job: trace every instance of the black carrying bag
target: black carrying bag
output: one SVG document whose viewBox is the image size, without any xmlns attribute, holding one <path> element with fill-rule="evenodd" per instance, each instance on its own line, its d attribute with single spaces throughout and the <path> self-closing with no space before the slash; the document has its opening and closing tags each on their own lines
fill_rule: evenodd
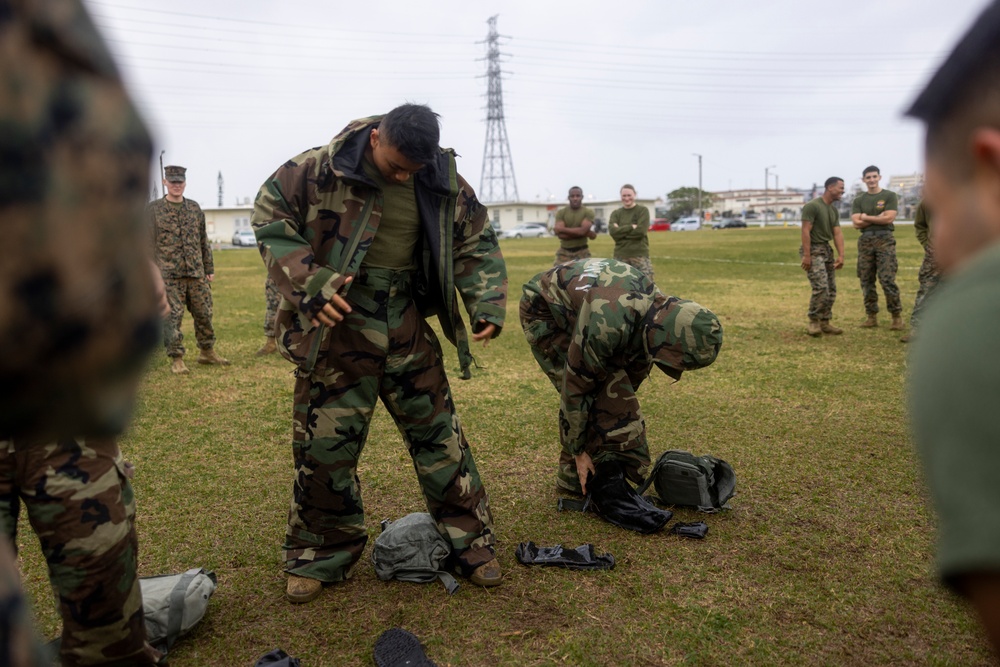
<svg viewBox="0 0 1000 667">
<path fill-rule="evenodd" d="M 647 479 L 636 492 L 642 495 L 652 484 L 660 504 L 682 507 L 691 507 L 707 513 L 713 513 L 728 507 L 726 503 L 735 495 L 736 477 L 732 466 L 725 461 L 709 455 L 697 456 L 683 450 L 668 450 L 658 458 Z"/>
<path fill-rule="evenodd" d="M 647 534 L 659 531 L 670 521 L 673 515 L 671 511 L 658 508 L 639 494 L 626 479 L 620 463 L 616 461 L 605 461 L 595 465 L 596 474 L 589 477 L 587 484 L 587 496 L 583 502 L 567 499 L 559 499 L 558 510 L 592 511 L 604 520 L 625 529 Z"/>
</svg>

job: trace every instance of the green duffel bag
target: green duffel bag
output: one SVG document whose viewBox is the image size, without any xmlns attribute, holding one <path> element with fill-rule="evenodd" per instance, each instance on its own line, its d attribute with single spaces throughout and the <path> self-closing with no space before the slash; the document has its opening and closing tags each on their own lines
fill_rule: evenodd
<svg viewBox="0 0 1000 667">
<path fill-rule="evenodd" d="M 652 485 L 659 503 L 666 505 L 696 508 L 700 511 L 712 513 L 728 507 L 726 502 L 735 495 L 736 479 L 732 466 L 725 461 L 709 455 L 695 456 L 689 452 L 678 450 L 668 450 L 658 458 L 647 479 L 636 492 L 641 495 Z"/>
</svg>

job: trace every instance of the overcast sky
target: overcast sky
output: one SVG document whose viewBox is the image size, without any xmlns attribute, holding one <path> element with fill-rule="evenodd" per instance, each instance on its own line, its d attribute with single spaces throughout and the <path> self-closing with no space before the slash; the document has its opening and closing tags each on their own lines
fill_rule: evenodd
<svg viewBox="0 0 1000 667">
<path fill-rule="evenodd" d="M 704 189 L 763 188 L 765 168 L 774 165 L 779 185 L 807 188 L 835 174 L 854 184 L 867 164 L 878 164 L 885 176 L 921 171 L 921 126 L 900 115 L 987 2 L 983 0 L 771 0 L 751 3 L 744 0 L 642 0 L 554 2 L 440 0 L 432 3 L 373 0 L 363 3 L 332 0 L 235 1 L 84 0 L 108 43 L 167 163 L 188 167 L 188 196 L 207 207 L 217 206 L 218 172 L 224 176 L 224 205 L 255 195 L 262 181 L 290 156 L 328 142 L 350 119 L 384 112 L 405 101 L 427 103 L 442 116 L 442 143 L 458 150 L 460 172 L 479 190 L 485 139 L 485 44 L 488 17 L 496 13 L 502 41 L 506 125 L 520 199 L 564 201 L 568 187 L 579 183 L 590 198 L 616 198 L 621 183 L 633 182 L 641 197 L 663 196 L 676 187 L 698 185 L 698 153 L 702 155 Z"/>
</svg>

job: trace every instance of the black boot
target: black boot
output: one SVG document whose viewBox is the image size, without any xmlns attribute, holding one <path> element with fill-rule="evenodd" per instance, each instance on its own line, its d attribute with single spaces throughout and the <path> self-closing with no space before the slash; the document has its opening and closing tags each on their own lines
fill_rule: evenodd
<svg viewBox="0 0 1000 667">
<path fill-rule="evenodd" d="M 617 526 L 642 533 L 652 533 L 661 530 L 671 519 L 673 515 L 671 511 L 658 508 L 638 494 L 625 478 L 621 465 L 615 461 L 606 461 L 596 465 L 596 475 L 592 476 L 587 484 L 593 510 L 601 518 Z"/>
</svg>

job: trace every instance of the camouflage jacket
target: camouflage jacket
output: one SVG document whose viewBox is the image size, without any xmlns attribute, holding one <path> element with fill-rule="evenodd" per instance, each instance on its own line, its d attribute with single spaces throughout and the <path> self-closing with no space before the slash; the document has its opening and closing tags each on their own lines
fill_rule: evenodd
<svg viewBox="0 0 1000 667">
<path fill-rule="evenodd" d="M 707 313 L 711 318 L 697 314 L 709 329 L 716 317 L 693 302 L 665 296 L 635 268 L 616 260 L 592 259 L 562 264 L 532 278 L 523 288 L 524 298 L 532 303 L 532 311 L 539 320 L 523 322 L 526 338 L 533 347 L 553 332 L 564 332 L 567 347 L 557 352 L 565 358 L 560 408 L 567 423 L 560 429 L 565 445 L 576 454 L 585 450 L 586 429 L 595 395 L 612 371 L 624 370 L 635 385 L 648 376 L 655 361 L 671 378 L 680 379 L 682 371 L 708 363 L 693 363 L 691 349 L 706 346 L 692 340 L 689 328 L 690 312 Z M 689 306 L 696 307 L 686 314 L 680 312 Z M 651 339 L 664 341 L 654 348 Z M 663 329 L 682 333 L 678 337 Z M 654 336 L 647 335 L 650 330 L 658 330 Z"/>
<path fill-rule="evenodd" d="M 318 369 L 327 355 L 321 353 L 330 339 L 325 326 L 314 327 L 310 321 L 335 293 L 348 294 L 351 286 L 345 279 L 356 274 L 380 223 L 383 199 L 380 189 L 364 174 L 361 164 L 369 139 L 369 130 L 378 125 L 381 115 L 353 121 L 326 146 L 308 150 L 285 163 L 263 184 L 255 201 L 252 223 L 267 270 L 283 297 L 275 327 L 280 351 L 306 373 Z M 430 165 L 416 174 L 414 187 L 422 232 L 416 261 L 426 289 L 417 299 L 423 315 L 438 314 L 445 336 L 456 346 L 464 377 L 468 378 L 472 357 L 456 294 L 456 290 L 473 324 L 481 320 L 496 325 L 498 334 L 505 318 L 507 283 L 506 270 L 494 230 L 469 184 L 457 172 L 454 151 L 442 148 L 437 164 Z"/>
<path fill-rule="evenodd" d="M 148 204 L 146 211 L 147 219 L 152 232 L 155 257 L 164 278 L 203 278 L 214 273 L 214 267 L 212 251 L 208 240 L 204 213 L 196 201 L 185 198 L 179 207 L 172 204 L 164 197 Z"/>
<path fill-rule="evenodd" d="M 160 325 L 154 295 L 148 239 L 142 220 L 147 196 L 151 140 L 125 90 L 107 48 L 78 0 L 0 0 L 0 209 L 6 249 L 0 267 L 0 437 L 22 434 L 85 435 L 123 428 L 144 358 L 156 345 Z"/>
</svg>

